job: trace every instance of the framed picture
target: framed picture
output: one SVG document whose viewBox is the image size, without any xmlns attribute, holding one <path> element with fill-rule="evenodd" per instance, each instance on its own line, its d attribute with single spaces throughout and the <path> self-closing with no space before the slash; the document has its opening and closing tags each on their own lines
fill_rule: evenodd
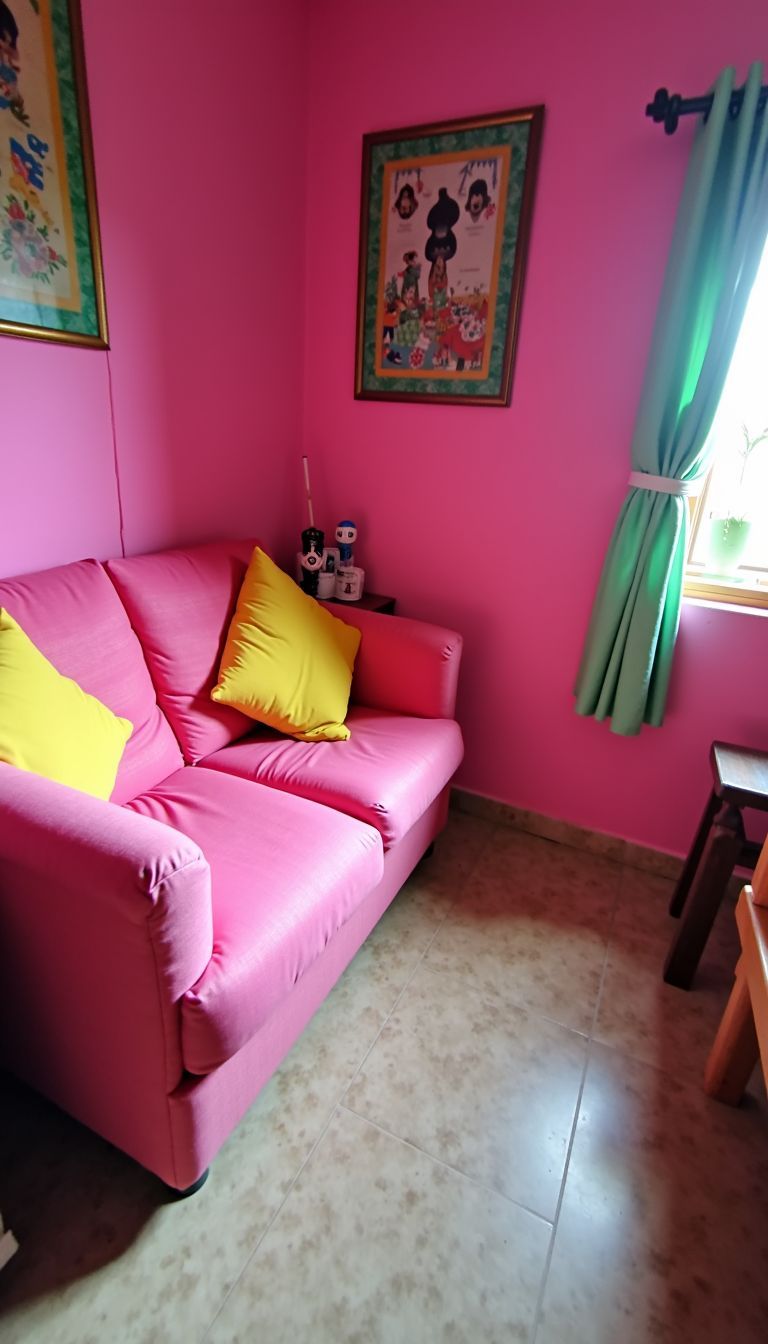
<svg viewBox="0 0 768 1344">
<path fill-rule="evenodd" d="M 504 406 L 509 404 L 544 108 L 539 107 L 364 135 L 363 157 L 355 395 L 360 398 Z"/>
<path fill-rule="evenodd" d="M 77 0 L 0 0 L 0 333 L 102 348 L 108 345 L 107 325 L 79 4 Z"/>
</svg>

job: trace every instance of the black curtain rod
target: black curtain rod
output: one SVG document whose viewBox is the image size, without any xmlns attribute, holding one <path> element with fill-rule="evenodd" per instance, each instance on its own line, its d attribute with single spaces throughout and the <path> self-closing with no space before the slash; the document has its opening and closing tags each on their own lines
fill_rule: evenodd
<svg viewBox="0 0 768 1344">
<path fill-rule="evenodd" d="M 702 96 L 684 99 L 678 94 L 670 95 L 666 88 L 661 88 L 656 91 L 653 102 L 646 106 L 646 115 L 652 118 L 655 123 L 663 122 L 666 134 L 671 135 L 676 131 L 680 115 L 703 113 L 705 122 L 712 106 L 713 93 Z M 737 89 L 730 96 L 729 115 L 732 119 L 738 116 L 743 101 L 744 89 Z M 768 100 L 768 87 L 763 85 L 757 106 L 762 110 Z"/>
</svg>

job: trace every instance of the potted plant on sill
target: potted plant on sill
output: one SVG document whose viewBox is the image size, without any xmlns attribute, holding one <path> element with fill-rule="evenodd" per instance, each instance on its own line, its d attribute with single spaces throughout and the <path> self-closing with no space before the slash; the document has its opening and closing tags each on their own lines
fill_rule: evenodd
<svg viewBox="0 0 768 1344">
<path fill-rule="evenodd" d="M 751 526 L 749 499 L 745 478 L 752 453 L 762 443 L 768 439 L 768 427 L 751 438 L 747 425 L 741 426 L 744 443 L 737 449 L 741 462 L 736 486 L 724 512 L 711 515 L 709 522 L 708 569 L 714 573 L 730 576 L 735 575 L 741 563 L 748 543 Z"/>
</svg>

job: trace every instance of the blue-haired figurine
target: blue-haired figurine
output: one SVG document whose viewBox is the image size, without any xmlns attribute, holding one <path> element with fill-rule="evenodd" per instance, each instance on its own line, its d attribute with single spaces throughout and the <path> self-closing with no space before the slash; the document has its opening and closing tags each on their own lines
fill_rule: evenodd
<svg viewBox="0 0 768 1344">
<path fill-rule="evenodd" d="M 337 526 L 335 534 L 336 540 L 339 546 L 340 556 L 340 564 L 345 565 L 352 565 L 354 562 L 353 545 L 357 538 L 358 533 L 356 523 L 347 519 L 341 521 Z"/>
</svg>

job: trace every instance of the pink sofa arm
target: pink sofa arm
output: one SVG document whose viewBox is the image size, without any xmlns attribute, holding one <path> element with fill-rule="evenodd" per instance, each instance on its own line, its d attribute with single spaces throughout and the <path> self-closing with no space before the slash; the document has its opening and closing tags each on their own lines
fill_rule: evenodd
<svg viewBox="0 0 768 1344">
<path fill-rule="evenodd" d="M 451 630 L 422 621 L 360 610 L 342 609 L 336 604 L 332 613 L 361 630 L 362 639 L 355 666 L 351 697 L 354 702 L 368 706 L 428 718 L 454 718 L 456 690 L 463 643 L 462 636 Z"/>
<path fill-rule="evenodd" d="M 2 1052 L 6 1065 L 99 1133 L 169 1179 L 167 1096 L 182 1077 L 178 1000 L 203 971 L 212 953 L 210 870 L 197 845 L 169 826 L 0 762 L 0 1019 L 4 1024 Z"/>
</svg>

